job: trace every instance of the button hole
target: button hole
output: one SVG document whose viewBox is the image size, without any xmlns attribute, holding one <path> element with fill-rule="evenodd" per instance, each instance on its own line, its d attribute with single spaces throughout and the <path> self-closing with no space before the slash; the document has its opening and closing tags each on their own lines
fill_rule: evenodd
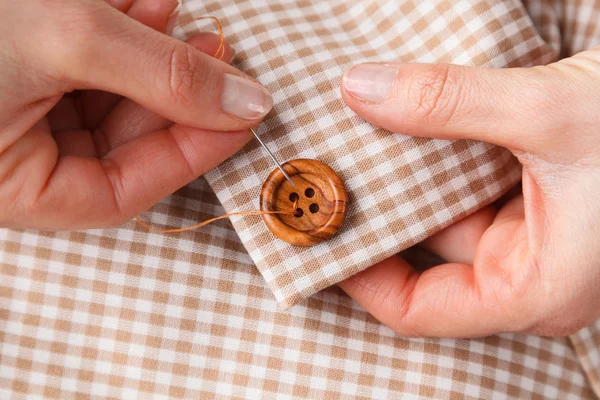
<svg viewBox="0 0 600 400">
<path fill-rule="evenodd" d="M 289 199 L 291 202 L 295 202 L 299 199 L 299 195 L 298 194 L 294 192 L 289 195 Z"/>
<path fill-rule="evenodd" d="M 304 212 L 301 208 L 297 208 L 295 212 L 294 211 L 294 216 L 298 218 L 303 216 Z"/>
<path fill-rule="evenodd" d="M 318 212 L 319 210 L 320 209 L 318 204 L 312 203 L 309 207 L 310 212 L 313 213 L 313 214 Z"/>
<path fill-rule="evenodd" d="M 305 196 L 309 198 L 312 198 L 315 194 L 315 190 L 311 188 L 309 188 L 305 190 Z"/>
</svg>

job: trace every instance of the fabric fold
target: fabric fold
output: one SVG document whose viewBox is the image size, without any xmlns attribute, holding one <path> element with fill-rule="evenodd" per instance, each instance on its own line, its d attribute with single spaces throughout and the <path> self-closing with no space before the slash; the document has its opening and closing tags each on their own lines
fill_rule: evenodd
<svg viewBox="0 0 600 400">
<path fill-rule="evenodd" d="M 520 180 L 520 165 L 508 150 L 476 141 L 444 141 L 411 137 L 378 129 L 352 113 L 343 103 L 339 89 L 340 76 L 355 63 L 373 61 L 440 62 L 501 68 L 545 64 L 558 58 L 561 47 L 558 28 L 539 30 L 521 1 L 486 0 L 442 1 L 362 1 L 332 2 L 325 0 L 306 2 L 255 2 L 243 0 L 199 1 L 185 2 L 182 18 L 213 14 L 222 21 L 226 39 L 236 51 L 236 67 L 257 78 L 273 95 L 275 107 L 259 129 L 259 134 L 281 161 L 309 157 L 326 163 L 342 177 L 349 191 L 350 209 L 345 224 L 334 239 L 311 248 L 294 247 L 274 237 L 259 218 L 233 217 L 233 224 L 244 245 L 282 307 L 288 307 L 303 299 L 419 242 L 454 222 L 494 201 Z M 255 142 L 205 176 L 227 212 L 259 209 L 260 187 L 274 167 Z M 538 23 L 547 21 L 548 6 L 541 3 L 527 2 Z M 199 21 L 176 30 L 174 35 L 183 38 L 208 27 Z"/>
</svg>

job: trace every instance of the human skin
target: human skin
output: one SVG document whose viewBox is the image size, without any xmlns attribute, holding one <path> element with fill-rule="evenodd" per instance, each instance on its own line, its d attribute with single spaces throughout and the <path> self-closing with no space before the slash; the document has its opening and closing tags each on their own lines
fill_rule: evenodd
<svg viewBox="0 0 600 400">
<path fill-rule="evenodd" d="M 251 137 L 248 128 L 257 125 L 272 106 L 271 95 L 259 84 L 227 63 L 232 57 L 232 49 L 227 44 L 221 61 L 213 57 L 221 40 L 214 34 L 203 33 L 184 43 L 164 34 L 173 28 L 179 9 L 177 0 L 25 0 L 0 3 L 0 226 L 57 230 L 109 227 L 126 221 L 217 165 L 240 149 Z"/>
<path fill-rule="evenodd" d="M 394 256 L 340 283 L 341 288 L 375 317 L 403 336 L 476 337 L 503 332 L 519 332 L 553 336 L 572 334 L 600 317 L 600 104 L 600 48 L 595 48 L 549 65 L 531 68 L 493 69 L 447 65 L 404 64 L 400 63 L 356 65 L 342 79 L 342 94 L 347 105 L 363 118 L 390 131 L 425 137 L 479 140 L 507 147 L 523 163 L 522 192 L 499 208 L 489 206 L 431 237 L 422 245 L 448 262 L 420 273 L 399 256 Z"/>
</svg>

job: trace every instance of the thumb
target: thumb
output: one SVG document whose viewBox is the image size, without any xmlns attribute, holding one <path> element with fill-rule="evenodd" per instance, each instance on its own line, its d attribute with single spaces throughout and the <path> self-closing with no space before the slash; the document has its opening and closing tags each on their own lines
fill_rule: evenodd
<svg viewBox="0 0 600 400">
<path fill-rule="evenodd" d="M 564 111 L 578 99 L 576 90 L 570 87 L 566 74 L 550 67 L 499 69 L 460 66 L 445 64 L 406 64 L 402 63 L 376 64 L 357 64 L 345 74 L 342 81 L 342 95 L 348 106 L 365 119 L 385 129 L 415 136 L 424 136 L 445 139 L 476 139 L 500 145 L 515 150 L 539 150 L 539 146 L 549 144 L 548 136 L 559 136 L 571 121 L 573 116 Z"/>
<path fill-rule="evenodd" d="M 185 43 L 158 32 L 128 17 L 102 2 L 85 2 L 76 23 L 85 25 L 74 35 L 69 31 L 69 39 L 63 40 L 67 44 L 60 54 L 48 58 L 55 60 L 55 67 L 63 77 L 78 89 L 93 88 L 120 94 L 167 118 L 183 125 L 216 131 L 238 131 L 257 125 L 272 107 L 272 97 L 264 87 L 237 69 L 197 50 Z"/>
</svg>

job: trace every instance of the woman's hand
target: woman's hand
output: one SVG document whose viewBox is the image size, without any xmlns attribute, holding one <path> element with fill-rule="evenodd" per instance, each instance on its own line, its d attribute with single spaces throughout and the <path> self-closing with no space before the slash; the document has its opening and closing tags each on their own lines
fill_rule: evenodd
<svg viewBox="0 0 600 400">
<path fill-rule="evenodd" d="M 273 105 L 271 96 L 263 87 L 226 63 L 212 57 L 219 45 L 219 38 L 212 34 L 202 34 L 185 43 L 169 37 L 163 32 L 172 30 L 178 10 L 177 0 L 58 0 L 54 1 L 26 0 L 1 3 L 0 9 L 0 226 L 25 228 L 70 229 L 113 226 L 130 218 L 209 170 L 240 149 L 250 138 L 247 128 L 257 125 Z M 230 61 L 233 52 L 227 45 L 223 60 Z"/>
<path fill-rule="evenodd" d="M 346 103 L 361 116 L 375 124 L 392 131 L 443 139 L 477 139 L 509 148 L 523 165 L 523 192 L 499 209 L 489 206 L 426 240 L 424 246 L 449 262 L 419 274 L 399 256 L 392 257 L 341 283 L 341 287 L 368 311 L 399 334 L 409 336 L 474 337 L 508 331 L 552 335 L 571 334 L 600 317 L 600 49 L 594 49 L 547 66 L 524 69 L 492 69 L 439 65 L 397 64 L 370 64 L 354 66 L 344 77 L 342 92 Z"/>
</svg>

